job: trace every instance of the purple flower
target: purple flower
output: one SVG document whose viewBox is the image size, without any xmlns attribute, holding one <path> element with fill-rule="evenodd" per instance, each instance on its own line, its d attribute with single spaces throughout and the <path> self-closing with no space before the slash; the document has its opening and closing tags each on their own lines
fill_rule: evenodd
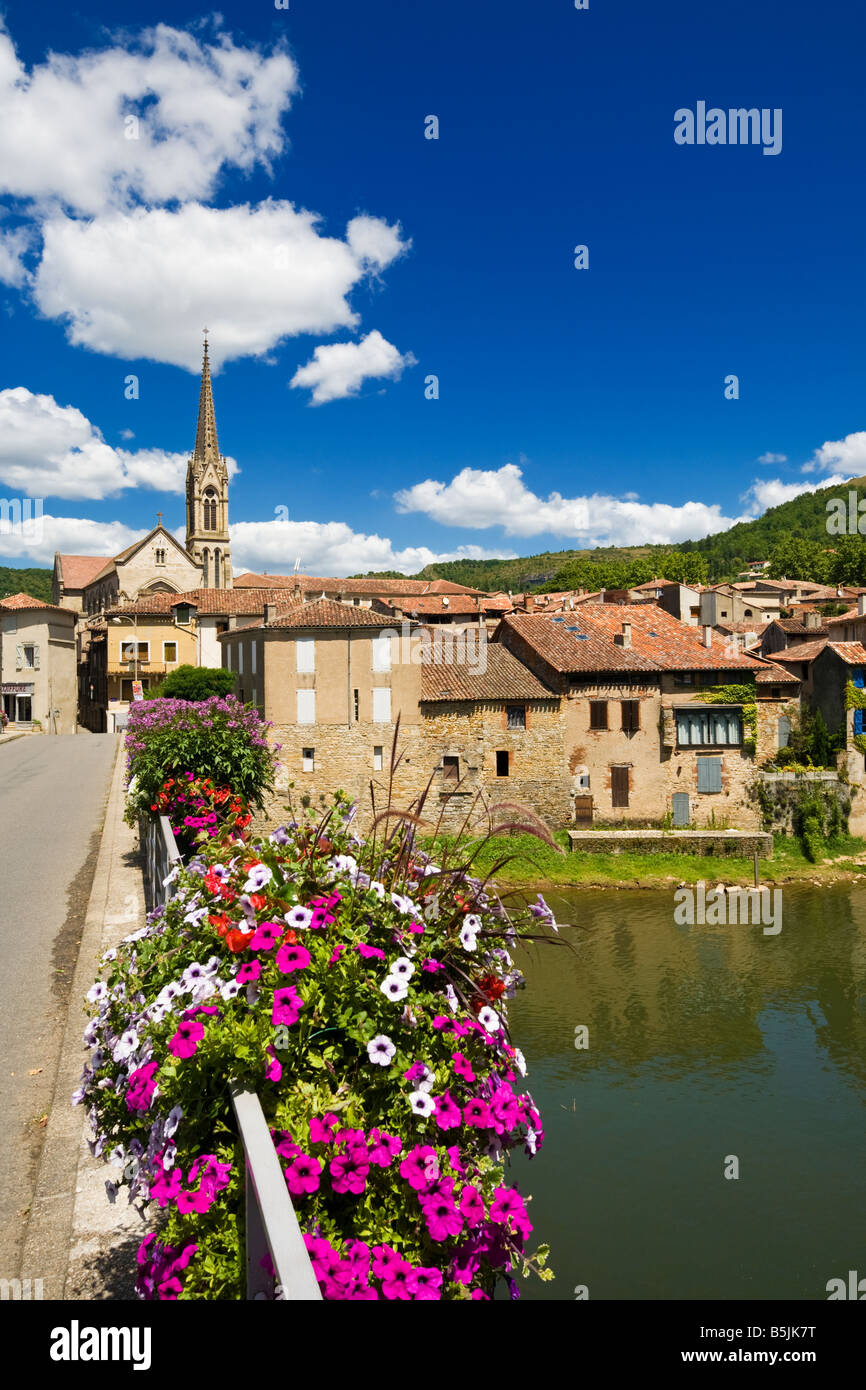
<svg viewBox="0 0 866 1390">
<path fill-rule="evenodd" d="M 402 1150 L 402 1142 L 398 1137 L 387 1134 L 374 1127 L 370 1131 L 369 1138 L 372 1146 L 369 1151 L 370 1163 L 385 1168 L 389 1167 L 391 1163 Z"/>
<path fill-rule="evenodd" d="M 187 1058 L 196 1052 L 198 1043 L 204 1036 L 204 1026 L 193 1018 L 181 1023 L 168 1044 L 169 1051 L 178 1058 Z"/>
<path fill-rule="evenodd" d="M 298 1196 L 308 1195 L 318 1190 L 323 1165 L 314 1157 L 300 1154 L 286 1171 L 286 1179 L 289 1192 L 293 1197 Z"/>
<path fill-rule="evenodd" d="M 272 1024 L 277 1025 L 283 1024 L 290 1026 L 297 1022 L 301 1010 L 304 1006 L 304 1002 L 293 985 L 275 990 L 274 995 L 272 1013 Z"/>
<path fill-rule="evenodd" d="M 428 1230 L 432 1240 L 439 1242 L 457 1235 L 463 1228 L 465 1220 L 450 1198 L 444 1195 L 422 1196 L 420 1200 Z"/>
<path fill-rule="evenodd" d="M 386 1272 L 382 1277 L 382 1293 L 386 1299 L 407 1301 L 412 1299 L 415 1288 L 414 1271 L 412 1265 L 400 1258 L 399 1262 L 393 1262 L 388 1265 Z"/>
<path fill-rule="evenodd" d="M 378 948 L 371 946 L 364 942 L 360 942 L 356 944 L 356 948 L 363 959 L 371 959 L 386 960 L 385 952 Z"/>
<path fill-rule="evenodd" d="M 442 1274 L 439 1269 L 422 1267 L 414 1269 L 415 1299 L 419 1301 L 432 1301 L 441 1299 Z"/>
<path fill-rule="evenodd" d="M 284 944 L 277 953 L 276 960 L 277 967 L 284 974 L 306 968 L 310 963 L 311 957 L 309 952 L 303 946 L 288 944 Z"/>
<path fill-rule="evenodd" d="M 476 1188 L 467 1185 L 462 1190 L 459 1201 L 459 1209 L 469 1227 L 474 1227 L 480 1224 L 484 1217 L 484 1203 Z"/>
<path fill-rule="evenodd" d="M 366 1149 L 354 1146 L 349 1148 L 345 1154 L 339 1154 L 330 1162 L 329 1167 L 335 1192 L 359 1195 L 364 1191 L 369 1170 L 369 1159 Z"/>
<path fill-rule="evenodd" d="M 249 944 L 249 949 L 269 951 L 278 943 L 285 929 L 284 923 L 270 921 L 260 924 L 255 931 Z"/>
<path fill-rule="evenodd" d="M 338 1115 L 329 1112 L 322 1117 L 314 1117 L 309 1121 L 310 1143 L 332 1143 L 335 1130 L 339 1123 Z"/>
<path fill-rule="evenodd" d="M 448 1091 L 434 1101 L 436 1125 L 443 1130 L 453 1129 L 459 1126 L 461 1122 L 461 1113 L 459 1108 L 453 1101 Z"/>
<path fill-rule="evenodd" d="M 427 1145 L 420 1145 L 413 1148 L 403 1160 L 400 1166 L 400 1174 L 409 1184 L 411 1188 L 420 1192 L 426 1189 L 431 1181 L 431 1160 L 435 1161 L 438 1174 L 438 1163 L 435 1149 Z"/>
<path fill-rule="evenodd" d="M 480 1128 L 491 1128 L 493 1124 L 493 1117 L 489 1107 L 486 1102 L 479 1098 L 474 1098 L 464 1106 L 463 1115 L 466 1124 L 472 1126 Z"/>
</svg>

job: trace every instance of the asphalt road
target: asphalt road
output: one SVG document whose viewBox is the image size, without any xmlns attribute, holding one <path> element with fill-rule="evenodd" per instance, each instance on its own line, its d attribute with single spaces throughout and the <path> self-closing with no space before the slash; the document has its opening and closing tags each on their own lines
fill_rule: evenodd
<svg viewBox="0 0 866 1390">
<path fill-rule="evenodd" d="M 0 1038 L 0 1278 L 16 1278 L 25 1217 L 32 1195 L 45 1117 L 50 1106 L 73 973 L 94 870 L 117 745 L 116 735 L 29 736 L 0 746 Z"/>
</svg>

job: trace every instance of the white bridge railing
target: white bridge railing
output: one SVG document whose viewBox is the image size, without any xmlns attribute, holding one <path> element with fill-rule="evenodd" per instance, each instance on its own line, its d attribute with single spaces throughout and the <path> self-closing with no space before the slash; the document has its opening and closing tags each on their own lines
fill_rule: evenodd
<svg viewBox="0 0 866 1390">
<path fill-rule="evenodd" d="M 248 1300 L 261 1300 L 273 1297 L 274 1280 L 265 1267 L 265 1257 L 269 1254 L 284 1301 L 321 1301 L 322 1297 L 301 1233 L 288 1189 L 258 1096 L 254 1092 L 232 1088 L 232 1103 L 245 1156 L 246 1174 L 246 1263 Z M 165 905 L 173 893 L 173 884 L 164 882 L 181 857 L 169 819 L 161 817 L 139 823 L 144 860 L 145 895 L 148 912 Z"/>
</svg>

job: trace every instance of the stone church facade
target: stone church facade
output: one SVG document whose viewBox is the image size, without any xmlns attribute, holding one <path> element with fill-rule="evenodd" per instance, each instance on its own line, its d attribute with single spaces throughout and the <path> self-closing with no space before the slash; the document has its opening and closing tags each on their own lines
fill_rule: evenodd
<svg viewBox="0 0 866 1390">
<path fill-rule="evenodd" d="M 156 526 L 147 535 L 116 556 L 99 561 L 91 557 L 55 555 L 53 601 L 91 618 L 150 593 L 185 593 L 200 589 L 231 589 L 233 580 L 229 532 L 228 468 L 219 450 L 207 340 L 205 340 L 195 447 L 188 461 L 186 483 L 186 534 L 183 546 L 163 524 L 160 512 Z"/>
</svg>

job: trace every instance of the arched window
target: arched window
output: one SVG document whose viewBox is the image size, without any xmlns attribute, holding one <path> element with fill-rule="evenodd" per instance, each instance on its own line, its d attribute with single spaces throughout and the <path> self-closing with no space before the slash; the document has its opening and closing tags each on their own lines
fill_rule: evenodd
<svg viewBox="0 0 866 1390">
<path fill-rule="evenodd" d="M 213 488 L 208 488 L 204 494 L 203 513 L 203 520 L 204 530 L 213 532 L 217 530 L 217 505 L 216 494 Z"/>
<path fill-rule="evenodd" d="M 206 548 L 203 552 L 203 587 L 208 588 L 209 586 L 209 560 L 210 552 Z"/>
<path fill-rule="evenodd" d="M 221 553 L 219 549 L 214 550 L 214 588 L 220 588 L 220 567 Z"/>
</svg>

